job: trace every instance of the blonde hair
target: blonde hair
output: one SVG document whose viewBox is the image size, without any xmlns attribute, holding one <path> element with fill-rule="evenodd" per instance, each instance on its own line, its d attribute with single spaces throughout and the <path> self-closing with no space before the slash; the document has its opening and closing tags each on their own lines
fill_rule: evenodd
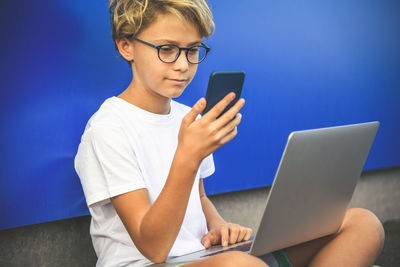
<svg viewBox="0 0 400 267">
<path fill-rule="evenodd" d="M 181 19 L 185 19 L 193 23 L 202 37 L 208 37 L 213 33 L 215 26 L 211 12 L 205 0 L 109 0 L 109 9 L 111 21 L 112 36 L 114 43 L 121 38 L 127 38 L 138 35 L 141 31 L 153 22 L 159 14 L 164 14 L 168 13 L 176 15 Z"/>
</svg>

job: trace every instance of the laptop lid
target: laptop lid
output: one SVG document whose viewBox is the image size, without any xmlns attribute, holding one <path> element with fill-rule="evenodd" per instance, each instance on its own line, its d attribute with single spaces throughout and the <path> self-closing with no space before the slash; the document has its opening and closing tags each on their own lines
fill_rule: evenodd
<svg viewBox="0 0 400 267">
<path fill-rule="evenodd" d="M 291 246 L 334 233 L 339 229 L 355 188 L 357 181 L 361 174 L 365 162 L 379 126 L 379 122 L 366 123 L 294 132 L 290 134 L 268 198 L 264 213 L 250 251 L 252 255 L 259 256 L 277 250 Z"/>
</svg>

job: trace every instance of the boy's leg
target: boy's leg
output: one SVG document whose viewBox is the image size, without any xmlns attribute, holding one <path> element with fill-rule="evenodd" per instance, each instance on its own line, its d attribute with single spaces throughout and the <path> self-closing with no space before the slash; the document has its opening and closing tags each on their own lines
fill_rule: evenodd
<svg viewBox="0 0 400 267">
<path fill-rule="evenodd" d="M 382 225 L 376 216 L 368 210 L 362 209 L 349 209 L 346 214 L 338 233 L 312 241 L 285 249 L 287 255 L 294 267 L 303 266 L 370 266 L 374 263 L 382 248 L 384 240 L 384 231 Z"/>
<path fill-rule="evenodd" d="M 218 254 L 199 261 L 182 265 L 182 267 L 202 267 L 207 266 L 214 267 L 212 266 L 219 267 L 240 267 L 238 266 L 245 267 L 268 267 L 268 265 L 258 258 L 245 253 L 236 251 L 228 252 Z"/>
</svg>

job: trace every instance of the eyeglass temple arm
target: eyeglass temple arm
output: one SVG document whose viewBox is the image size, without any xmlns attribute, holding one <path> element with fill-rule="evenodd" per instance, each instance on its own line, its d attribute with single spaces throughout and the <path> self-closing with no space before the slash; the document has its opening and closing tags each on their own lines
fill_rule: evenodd
<svg viewBox="0 0 400 267">
<path fill-rule="evenodd" d="M 133 37 L 130 38 L 134 40 L 135 40 L 151 47 L 155 48 L 159 47 L 158 46 L 147 42 L 137 38 L 133 36 Z"/>
</svg>

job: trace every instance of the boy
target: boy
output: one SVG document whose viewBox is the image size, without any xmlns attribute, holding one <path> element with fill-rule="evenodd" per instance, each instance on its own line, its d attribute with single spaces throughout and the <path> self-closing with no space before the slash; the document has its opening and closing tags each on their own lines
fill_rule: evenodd
<svg viewBox="0 0 400 267">
<path fill-rule="evenodd" d="M 191 109 L 172 100 L 180 95 L 196 74 L 197 66 L 206 56 L 209 48 L 202 42 L 202 38 L 211 36 L 214 26 L 211 13 L 204 0 L 111 0 L 110 5 L 113 39 L 119 52 L 132 68 L 133 79 L 127 89 L 118 96 L 107 99 L 89 121 L 84 132 L 75 161 L 75 167 L 81 181 L 92 218 L 91 233 L 94 247 L 98 256 L 97 266 L 141 266 L 155 262 L 164 262 L 168 256 L 178 256 L 218 244 L 226 245 L 250 239 L 251 229 L 225 222 L 205 194 L 202 179 L 214 173 L 213 152 L 236 136 L 241 117 L 239 111 L 244 104 L 244 99 L 239 100 L 224 116 L 216 118 L 234 98 L 234 93 L 229 94 L 203 117 L 198 118 L 207 103 L 201 98 Z M 258 258 L 239 252 L 225 252 L 184 266 L 268 266 L 281 266 L 285 264 L 297 266 L 310 265 L 331 266 L 366 266 L 375 260 L 383 241 L 382 227 L 376 217 L 364 210 L 350 210 L 346 216 L 341 229 L 336 235 L 309 242 L 280 252 L 281 258 L 266 255 L 266 264 Z M 353 246 L 346 248 L 351 240 Z"/>
</svg>

